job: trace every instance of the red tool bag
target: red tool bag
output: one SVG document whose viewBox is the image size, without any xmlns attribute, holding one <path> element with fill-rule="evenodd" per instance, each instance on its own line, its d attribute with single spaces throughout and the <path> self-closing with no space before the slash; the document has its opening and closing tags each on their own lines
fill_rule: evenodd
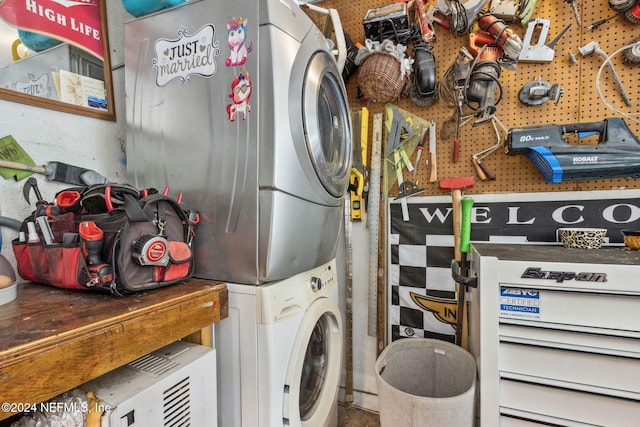
<svg viewBox="0 0 640 427">
<path fill-rule="evenodd" d="M 32 214 L 23 221 L 20 237 L 12 242 L 20 276 L 29 281 L 46 284 L 62 288 L 106 291 L 118 295 L 161 287 L 181 282 L 190 277 L 193 270 L 193 256 L 191 242 L 194 235 L 197 221 L 197 212 L 184 209 L 176 199 L 153 190 L 140 191 L 131 186 L 118 184 L 101 184 L 88 187 L 67 189 L 57 194 L 55 204 L 40 201 Z"/>
</svg>

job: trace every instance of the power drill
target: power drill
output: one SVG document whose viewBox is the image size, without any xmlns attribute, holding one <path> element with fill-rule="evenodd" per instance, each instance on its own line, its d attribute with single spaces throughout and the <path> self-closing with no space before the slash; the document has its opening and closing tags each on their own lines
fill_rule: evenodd
<svg viewBox="0 0 640 427">
<path fill-rule="evenodd" d="M 113 270 L 110 264 L 106 263 L 102 258 L 102 253 L 104 233 L 93 221 L 84 221 L 79 224 L 79 234 L 81 241 L 81 249 L 87 265 L 89 273 L 92 279 L 90 284 L 110 288 L 113 281 Z"/>
<path fill-rule="evenodd" d="M 474 110 L 476 115 L 480 120 L 487 119 L 496 112 L 496 106 L 502 98 L 502 86 L 500 82 L 501 66 L 498 61 L 502 53 L 501 48 L 492 44 L 494 40 L 492 36 L 487 34 L 469 33 L 469 51 L 476 57 L 466 81 L 466 90 L 464 94 L 464 99 L 467 106 Z M 481 48 L 482 44 L 486 45 Z"/>
</svg>

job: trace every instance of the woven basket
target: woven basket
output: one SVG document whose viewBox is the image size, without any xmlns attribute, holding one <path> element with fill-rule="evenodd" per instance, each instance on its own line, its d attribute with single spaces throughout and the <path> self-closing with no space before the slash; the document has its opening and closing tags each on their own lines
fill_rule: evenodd
<svg viewBox="0 0 640 427">
<path fill-rule="evenodd" d="M 407 78 L 402 76 L 400 60 L 395 56 L 387 52 L 372 52 L 365 57 L 360 64 L 358 78 L 358 85 L 363 95 L 373 102 L 386 102 L 398 99 L 407 83 Z"/>
</svg>

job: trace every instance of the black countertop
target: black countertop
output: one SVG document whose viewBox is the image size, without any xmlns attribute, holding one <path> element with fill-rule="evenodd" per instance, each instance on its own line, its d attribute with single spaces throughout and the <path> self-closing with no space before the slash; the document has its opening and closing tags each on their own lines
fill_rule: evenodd
<svg viewBox="0 0 640 427">
<path fill-rule="evenodd" d="M 517 261 L 556 262 L 573 263 L 604 264 L 635 265 L 640 265 L 640 251 L 621 246 L 610 246 L 597 249 L 580 249 L 566 248 L 560 245 L 518 244 L 484 243 L 472 243 L 472 250 L 483 256 L 491 256 L 502 260 Z"/>
</svg>

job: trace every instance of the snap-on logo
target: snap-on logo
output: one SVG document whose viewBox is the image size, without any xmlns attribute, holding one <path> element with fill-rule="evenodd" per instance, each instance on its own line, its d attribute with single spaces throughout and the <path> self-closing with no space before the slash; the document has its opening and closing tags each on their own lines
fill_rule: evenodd
<svg viewBox="0 0 640 427">
<path fill-rule="evenodd" d="M 521 278 L 535 279 L 554 280 L 559 283 L 569 280 L 592 282 L 607 282 L 607 277 L 606 273 L 582 272 L 577 273 L 575 272 L 551 271 L 545 271 L 538 267 L 528 267 L 522 275 Z"/>
</svg>

